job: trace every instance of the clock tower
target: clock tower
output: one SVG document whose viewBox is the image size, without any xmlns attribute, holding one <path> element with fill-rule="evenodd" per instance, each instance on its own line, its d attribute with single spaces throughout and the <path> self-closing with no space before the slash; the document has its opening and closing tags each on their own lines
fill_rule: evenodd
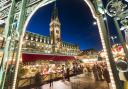
<svg viewBox="0 0 128 89">
<path fill-rule="evenodd" d="M 52 45 L 52 49 L 53 53 L 59 53 L 61 48 L 61 31 L 60 26 L 61 26 L 58 16 L 58 10 L 56 6 L 56 4 L 55 2 L 54 8 L 52 12 L 50 26 L 50 40 Z"/>
</svg>

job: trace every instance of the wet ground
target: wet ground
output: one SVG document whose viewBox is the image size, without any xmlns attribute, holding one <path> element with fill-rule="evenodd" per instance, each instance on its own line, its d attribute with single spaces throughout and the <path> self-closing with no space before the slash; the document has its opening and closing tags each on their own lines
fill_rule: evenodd
<svg viewBox="0 0 128 89">
<path fill-rule="evenodd" d="M 90 76 L 83 74 L 75 76 L 74 76 L 70 78 L 70 82 L 65 80 L 65 81 L 60 80 L 58 81 L 53 82 L 53 86 L 51 87 L 50 88 L 50 84 L 46 84 L 42 85 L 39 89 L 109 89 L 108 84 L 107 85 L 106 81 L 95 81 L 93 75 L 88 75 Z M 33 89 L 37 89 L 35 88 L 30 88 Z"/>
</svg>

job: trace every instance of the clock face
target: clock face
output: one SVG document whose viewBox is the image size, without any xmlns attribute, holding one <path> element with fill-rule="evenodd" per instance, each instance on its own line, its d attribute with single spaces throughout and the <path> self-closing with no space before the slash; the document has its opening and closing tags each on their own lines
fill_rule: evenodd
<svg viewBox="0 0 128 89">
<path fill-rule="evenodd" d="M 56 30 L 56 33 L 59 34 L 59 30 Z"/>
</svg>

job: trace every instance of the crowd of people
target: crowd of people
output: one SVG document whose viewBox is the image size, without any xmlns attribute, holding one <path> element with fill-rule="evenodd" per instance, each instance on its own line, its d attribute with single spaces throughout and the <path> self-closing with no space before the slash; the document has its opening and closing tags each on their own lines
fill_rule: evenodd
<svg viewBox="0 0 128 89">
<path fill-rule="evenodd" d="M 84 69 L 85 77 L 86 75 L 90 76 L 91 75 L 92 77 L 92 73 L 93 74 L 95 81 L 104 81 L 105 80 L 108 84 L 109 86 L 110 81 L 110 77 L 109 72 L 107 68 L 107 64 L 104 62 L 100 62 L 102 63 L 94 63 L 94 64 L 90 66 L 91 65 L 86 65 L 86 67 Z"/>
<path fill-rule="evenodd" d="M 62 65 L 60 74 L 62 75 L 62 81 L 65 81 L 66 80 L 70 82 L 70 77 L 72 76 L 76 76 L 74 75 L 85 73 L 85 76 L 92 76 L 93 73 L 95 81 L 101 81 L 105 80 L 109 85 L 110 82 L 110 78 L 109 73 L 107 67 L 108 66 L 104 63 L 96 63 L 92 66 L 88 66 L 90 65 L 85 66 L 81 65 L 76 65 L 76 64 L 71 67 L 73 68 L 68 67 L 64 65 Z M 49 70 L 49 84 L 51 88 L 53 86 L 53 82 L 55 78 L 53 75 L 53 74 L 51 70 Z M 40 83 L 39 82 L 43 80 L 39 80 L 42 78 L 39 78 L 40 74 L 38 71 L 37 74 L 35 76 L 36 81 L 34 82 L 38 85 L 36 86 L 40 86 Z"/>
<path fill-rule="evenodd" d="M 72 64 L 74 65 L 72 67 L 68 67 L 64 65 L 61 66 L 61 70 L 60 75 L 62 75 L 61 79 L 63 80 L 61 81 L 65 81 L 66 80 L 70 82 L 70 77 L 75 75 L 83 73 L 83 68 L 85 68 L 81 65 Z M 43 81 L 41 77 L 43 76 L 41 72 L 42 71 L 38 71 L 35 75 L 35 84 L 36 86 L 40 86 L 42 82 Z M 49 84 L 51 88 L 53 86 L 53 82 L 55 79 L 54 75 L 52 74 L 54 73 L 52 69 L 50 68 L 48 69 L 49 79 Z"/>
<path fill-rule="evenodd" d="M 92 72 L 93 70 L 94 77 L 96 81 L 101 80 L 106 80 L 108 84 L 109 82 L 110 84 L 110 78 L 109 73 L 107 67 L 107 65 L 102 63 L 98 63 L 100 64 L 94 64 L 93 68 L 92 66 Z"/>
</svg>

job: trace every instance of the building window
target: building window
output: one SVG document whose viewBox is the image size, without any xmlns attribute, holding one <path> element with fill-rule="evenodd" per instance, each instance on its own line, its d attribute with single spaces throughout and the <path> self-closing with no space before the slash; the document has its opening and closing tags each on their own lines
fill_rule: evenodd
<svg viewBox="0 0 128 89">
<path fill-rule="evenodd" d="M 31 37 L 31 41 L 32 40 L 35 38 Z"/>
<path fill-rule="evenodd" d="M 31 43 L 31 47 L 35 47 L 34 48 L 36 47 L 36 43 L 32 42 L 34 43 Z"/>
<path fill-rule="evenodd" d="M 56 33 L 59 34 L 59 30 L 56 30 Z"/>
<path fill-rule="evenodd" d="M 46 43 L 46 39 L 44 37 L 44 43 Z"/>
<path fill-rule="evenodd" d="M 40 37 L 40 42 L 42 42 L 42 39 Z"/>
<path fill-rule="evenodd" d="M 58 41 L 60 41 L 60 38 L 55 39 Z"/>
<path fill-rule="evenodd" d="M 36 36 L 36 41 L 38 41 L 38 38 Z"/>
<path fill-rule="evenodd" d="M 49 40 L 47 40 L 48 45 L 49 44 Z"/>
<path fill-rule="evenodd" d="M 30 47 L 30 42 L 27 42 L 27 47 Z"/>
</svg>

